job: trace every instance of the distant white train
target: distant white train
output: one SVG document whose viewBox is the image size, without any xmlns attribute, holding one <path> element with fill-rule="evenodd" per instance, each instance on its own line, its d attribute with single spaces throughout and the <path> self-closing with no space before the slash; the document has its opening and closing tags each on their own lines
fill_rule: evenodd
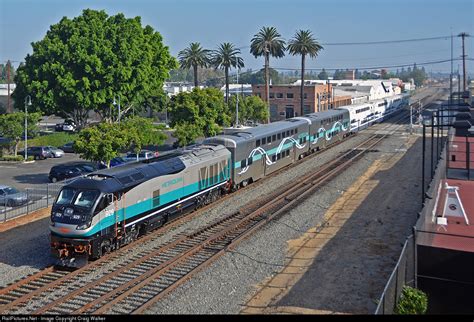
<svg viewBox="0 0 474 322">
<path fill-rule="evenodd" d="M 395 96 L 374 101 L 360 104 L 351 105 L 339 107 L 339 109 L 344 109 L 349 111 L 351 126 L 350 130 L 353 132 L 366 127 L 375 122 L 380 122 L 394 113 L 404 106 L 408 106 L 409 102 L 409 94 L 401 94 Z"/>
</svg>

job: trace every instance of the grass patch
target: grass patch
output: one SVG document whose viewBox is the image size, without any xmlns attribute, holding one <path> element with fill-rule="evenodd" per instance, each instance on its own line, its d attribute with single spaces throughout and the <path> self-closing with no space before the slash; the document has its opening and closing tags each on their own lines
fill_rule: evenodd
<svg viewBox="0 0 474 322">
<path fill-rule="evenodd" d="M 28 139 L 28 146 L 51 146 L 58 147 L 63 145 L 69 142 L 75 141 L 78 136 L 78 134 L 67 133 L 63 132 L 56 133 L 40 136 L 33 139 Z M 24 149 L 24 141 L 19 142 L 19 150 Z"/>
</svg>

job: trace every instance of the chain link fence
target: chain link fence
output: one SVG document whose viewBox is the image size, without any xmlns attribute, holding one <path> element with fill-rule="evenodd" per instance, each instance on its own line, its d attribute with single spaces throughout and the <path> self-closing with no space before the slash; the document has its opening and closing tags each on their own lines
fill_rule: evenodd
<svg viewBox="0 0 474 322">
<path fill-rule="evenodd" d="M 38 187 L 25 189 L 25 191 L 15 195 L 10 196 L 6 195 L 0 199 L 0 222 L 5 222 L 8 220 L 21 216 L 30 214 L 30 213 L 40 209 L 49 207 L 53 203 L 61 188 L 70 181 L 66 181 L 59 183 L 49 183 Z"/>
<path fill-rule="evenodd" d="M 415 276 L 416 272 L 415 265 L 416 265 L 415 258 L 415 247 L 416 247 L 414 235 L 410 235 L 405 242 L 398 261 L 389 279 L 379 300 L 378 305 L 374 314 L 378 315 L 383 314 L 393 314 L 398 300 L 401 294 L 403 286 L 407 285 L 415 288 Z"/>
</svg>

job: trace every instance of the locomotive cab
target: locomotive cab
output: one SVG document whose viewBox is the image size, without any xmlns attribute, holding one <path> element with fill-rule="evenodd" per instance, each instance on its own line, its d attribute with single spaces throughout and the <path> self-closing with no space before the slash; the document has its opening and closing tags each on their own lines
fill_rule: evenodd
<svg viewBox="0 0 474 322">
<path fill-rule="evenodd" d="M 101 231 L 95 231 L 99 228 L 97 224 L 107 213 L 113 213 L 113 194 L 108 193 L 104 193 L 96 189 L 87 189 L 67 186 L 62 188 L 52 207 L 50 228 L 51 232 L 51 251 L 54 256 L 59 259 L 59 265 L 70 267 L 79 267 L 87 264 L 88 258 L 98 254 L 93 254 L 93 249 L 92 245 L 94 238 Z"/>
<path fill-rule="evenodd" d="M 52 231 L 58 230 L 62 234 L 71 235 L 76 235 L 76 232 L 72 231 L 72 227 L 66 227 L 71 230 L 69 234 L 65 229 L 60 229 L 66 226 L 75 226 L 74 230 L 87 230 L 91 225 L 94 214 L 98 214 L 96 208 L 100 207 L 102 202 L 98 202 L 104 199 L 98 190 L 89 190 L 77 189 L 69 187 L 64 187 L 60 192 L 56 200 L 53 205 L 51 219 L 52 223 L 52 227 L 57 227 L 57 229 L 52 228 Z"/>
</svg>

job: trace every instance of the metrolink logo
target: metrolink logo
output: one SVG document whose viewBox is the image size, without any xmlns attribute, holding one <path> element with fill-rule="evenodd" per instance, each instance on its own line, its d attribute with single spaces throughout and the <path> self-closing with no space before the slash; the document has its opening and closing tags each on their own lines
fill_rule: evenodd
<svg viewBox="0 0 474 322">
<path fill-rule="evenodd" d="M 177 178 L 166 182 L 162 184 L 162 187 L 165 188 L 178 183 L 183 181 L 183 178 Z"/>
</svg>

